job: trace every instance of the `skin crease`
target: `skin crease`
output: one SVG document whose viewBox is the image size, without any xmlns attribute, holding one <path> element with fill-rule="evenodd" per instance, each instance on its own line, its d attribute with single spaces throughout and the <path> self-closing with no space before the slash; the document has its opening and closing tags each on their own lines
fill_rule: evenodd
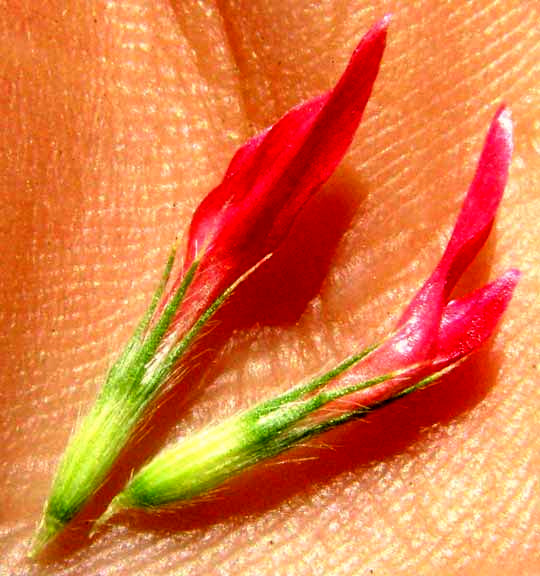
<svg viewBox="0 0 540 576">
<path fill-rule="evenodd" d="M 0 13 L 1 201 L 0 418 L 0 572 L 11 575 L 212 574 L 362 575 L 367 574 L 536 574 L 540 573 L 538 372 L 539 308 L 538 237 L 540 169 L 540 38 L 536 3 L 514 1 L 314 2 L 142 2 L 23 2 L 5 2 Z M 390 11 L 394 14 L 380 76 L 351 150 L 339 170 L 302 215 L 282 251 L 241 289 L 221 316 L 221 323 L 200 345 L 200 366 L 182 379 L 100 493 L 64 537 L 36 563 L 24 558 L 56 465 L 79 414 L 90 406 L 105 373 L 144 309 L 175 235 L 182 237 L 197 202 L 219 181 L 234 150 L 248 137 L 275 120 L 291 106 L 332 86 L 358 40 L 375 21 Z M 473 172 L 490 119 L 502 99 L 510 105 L 515 123 L 515 152 L 506 193 L 490 241 L 457 290 L 462 294 L 515 265 L 524 273 L 513 300 L 491 344 L 438 386 L 408 398 L 365 421 L 352 424 L 235 481 L 207 501 L 164 515 L 123 514 L 89 541 L 87 527 L 129 475 L 130 467 L 145 460 L 162 444 L 252 404 L 376 340 L 388 330 L 440 257 Z"/>
</svg>

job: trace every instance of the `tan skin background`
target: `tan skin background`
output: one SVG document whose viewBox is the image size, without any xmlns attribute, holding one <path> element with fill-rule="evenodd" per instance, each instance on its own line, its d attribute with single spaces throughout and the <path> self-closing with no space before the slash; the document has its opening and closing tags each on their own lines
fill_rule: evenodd
<svg viewBox="0 0 540 576">
<path fill-rule="evenodd" d="M 0 573 L 9 575 L 212 574 L 279 575 L 539 574 L 539 397 L 537 360 L 539 309 L 538 237 L 540 174 L 540 36 L 536 1 L 294 1 L 272 0 L 55 2 L 1 1 L 0 20 L 1 263 Z M 89 407 L 112 360 L 145 307 L 175 235 L 183 235 L 195 205 L 220 178 L 234 150 L 248 137 L 275 120 L 290 106 L 333 85 L 355 45 L 372 23 L 387 12 L 394 13 L 382 68 L 362 126 L 341 168 L 303 214 L 282 251 L 239 292 L 199 351 L 199 366 L 184 378 L 104 488 L 73 527 L 37 564 L 25 560 L 26 545 L 37 521 L 59 456 L 79 415 Z M 516 265 L 524 276 L 496 337 L 474 359 L 436 387 L 407 399 L 364 422 L 355 423 L 236 481 L 207 501 L 167 515 L 125 514 L 89 541 L 88 527 L 129 473 L 163 443 L 235 412 L 377 339 L 387 331 L 440 256 L 472 174 L 491 117 L 502 99 L 511 105 L 515 122 L 516 150 L 506 195 L 490 242 L 459 288 L 462 293 Z"/>
</svg>

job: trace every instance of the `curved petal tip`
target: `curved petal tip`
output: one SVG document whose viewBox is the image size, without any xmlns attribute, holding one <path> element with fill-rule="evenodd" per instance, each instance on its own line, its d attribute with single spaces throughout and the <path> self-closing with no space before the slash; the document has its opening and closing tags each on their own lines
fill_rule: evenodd
<svg viewBox="0 0 540 576">
<path fill-rule="evenodd" d="M 376 25 L 377 28 L 386 30 L 388 27 L 390 23 L 393 16 L 392 13 L 387 13 Z"/>
<path fill-rule="evenodd" d="M 513 122 L 510 108 L 505 103 L 501 104 L 496 113 L 493 122 L 493 126 L 496 131 L 499 138 L 505 142 L 508 154 L 511 156 L 513 149 Z"/>
</svg>

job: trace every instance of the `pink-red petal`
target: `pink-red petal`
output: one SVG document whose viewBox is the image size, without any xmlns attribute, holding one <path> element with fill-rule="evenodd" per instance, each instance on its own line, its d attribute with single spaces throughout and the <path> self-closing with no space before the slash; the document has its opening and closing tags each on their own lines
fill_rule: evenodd
<svg viewBox="0 0 540 576">
<path fill-rule="evenodd" d="M 350 145 L 373 87 L 384 49 L 389 18 L 387 17 L 374 26 L 362 40 L 352 55 L 349 65 L 333 90 L 292 109 L 272 127 L 251 140 L 236 153 L 221 183 L 202 202 L 195 213 L 190 228 L 184 266 L 184 273 L 197 257 L 201 260 L 190 291 L 190 298 L 182 308 L 181 313 L 186 313 L 186 305 L 195 314 L 194 308 L 203 309 L 245 272 L 277 248 L 286 237 L 300 210 L 318 189 L 332 174 Z M 179 286 L 179 277 L 169 294 Z"/>
<path fill-rule="evenodd" d="M 350 145 L 372 90 L 384 49 L 388 22 L 386 18 L 372 28 L 359 44 L 352 56 L 349 64 L 335 88 L 330 92 L 293 109 L 265 133 L 246 168 L 241 168 L 225 182 L 230 194 L 227 206 L 219 223 L 221 228 L 214 242 L 214 249 L 232 260 L 231 264 L 248 267 L 273 250 L 283 241 L 300 210 L 313 194 L 332 174 Z"/>
<path fill-rule="evenodd" d="M 519 271 L 513 269 L 508 271 L 496 280 L 473 292 L 467 296 L 450 302 L 446 307 L 443 314 L 438 337 L 435 357 L 431 363 L 435 371 L 454 363 L 474 352 L 490 337 L 511 299 L 520 276 Z"/>
<path fill-rule="evenodd" d="M 451 291 L 462 274 L 479 252 L 489 234 L 506 185 L 512 150 L 512 123 L 509 110 L 503 105 L 495 115 L 488 132 L 474 178 L 465 199 L 457 221 L 444 254 L 435 270 L 412 301 L 398 323 L 402 328 L 404 338 L 415 346 L 406 350 L 408 358 L 419 362 L 431 356 L 436 339 L 444 308 Z"/>
</svg>

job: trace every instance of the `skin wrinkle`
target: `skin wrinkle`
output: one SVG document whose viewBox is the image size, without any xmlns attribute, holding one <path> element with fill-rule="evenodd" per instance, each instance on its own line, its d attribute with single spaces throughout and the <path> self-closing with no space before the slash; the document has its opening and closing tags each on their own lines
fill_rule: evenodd
<svg viewBox="0 0 540 576">
<path fill-rule="evenodd" d="M 241 98 L 235 96 L 240 90 L 242 83 L 238 64 L 230 47 L 224 22 L 219 10 L 210 3 L 202 2 L 170 2 L 181 32 L 190 45 L 199 75 L 205 82 L 207 96 L 204 100 L 206 104 L 211 104 L 216 110 L 207 109 L 208 116 L 216 128 L 216 135 L 220 134 L 219 125 L 223 126 L 228 132 L 235 143 L 239 144 L 251 134 L 246 128 L 245 115 Z M 201 29 L 205 29 L 205 35 L 201 34 Z"/>
<path fill-rule="evenodd" d="M 327 4 L 315 10 L 303 1 L 284 11 L 282 2 L 226 2 L 220 6 L 246 57 L 244 73 L 236 78 L 234 51 L 201 77 L 206 57 L 200 54 L 197 71 L 177 50 L 185 44 L 170 9 L 126 0 L 101 6 L 58 2 L 10 3 L 0 17 L 1 144 L 0 179 L 4 275 L 0 285 L 2 380 L 0 384 L 3 504 L 0 519 L 0 570 L 13 575 L 144 574 L 325 574 L 535 574 L 540 571 L 539 498 L 534 474 L 540 468 L 536 347 L 539 337 L 537 240 L 540 128 L 535 115 L 540 106 L 538 9 L 517 1 L 381 3 L 375 6 L 361 0 Z M 27 564 L 23 554 L 47 492 L 55 465 L 79 411 L 87 409 L 116 350 L 122 345 L 146 302 L 175 233 L 182 231 L 194 205 L 219 177 L 240 138 L 272 121 L 291 104 L 331 86 L 359 35 L 388 10 L 394 12 L 387 52 L 367 115 L 346 161 L 346 186 L 329 182 L 330 196 L 302 226 L 323 226 L 336 198 L 361 196 L 333 257 L 320 294 L 284 313 L 288 301 L 272 301 L 263 326 L 255 324 L 252 313 L 244 313 L 242 331 L 226 342 L 215 341 L 216 355 L 199 400 L 169 417 L 169 437 L 180 435 L 263 398 L 297 378 L 348 352 L 356 339 L 365 344 L 391 324 L 436 260 L 467 186 L 487 124 L 501 97 L 512 107 L 517 151 L 490 253 L 474 275 L 493 277 L 512 264 L 524 273 L 514 301 L 490 347 L 446 382 L 379 415 L 324 438 L 321 461 L 277 465 L 249 474 L 211 502 L 155 519 L 125 516 L 89 544 L 84 521 L 40 565 Z M 221 116 L 228 95 L 202 89 L 222 73 L 232 102 L 248 101 Z M 349 14 L 333 29 L 338 10 Z M 285 289 L 295 285 L 285 277 Z"/>
</svg>

